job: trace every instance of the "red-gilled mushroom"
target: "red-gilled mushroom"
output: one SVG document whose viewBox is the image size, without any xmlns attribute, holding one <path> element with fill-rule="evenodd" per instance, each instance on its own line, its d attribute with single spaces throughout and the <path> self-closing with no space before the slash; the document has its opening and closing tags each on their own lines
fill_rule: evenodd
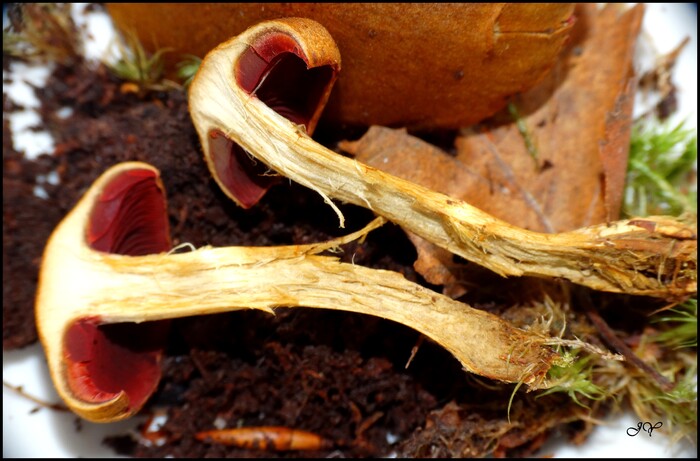
<svg viewBox="0 0 700 461">
<path fill-rule="evenodd" d="M 687 224 L 669 217 L 652 217 L 629 219 L 556 234 L 537 233 L 508 224 L 468 204 L 404 180 L 340 155 L 315 142 L 297 124 L 310 112 L 279 111 L 279 104 L 268 105 L 256 90 L 269 81 L 282 82 L 287 74 L 276 75 L 276 66 L 267 66 L 262 73 L 247 64 L 263 49 L 279 50 L 283 53 L 263 53 L 263 60 L 283 59 L 299 63 L 288 66 L 299 71 L 311 63 L 324 63 L 337 53 L 329 48 L 330 36 L 319 24 L 303 19 L 284 19 L 260 23 L 217 47 L 206 56 L 189 90 L 190 112 L 209 165 L 234 156 L 234 146 L 239 146 L 269 168 L 321 194 L 339 216 L 341 228 L 345 219 L 330 198 L 366 207 L 416 235 L 502 275 L 558 277 L 598 290 L 670 298 L 682 298 L 697 292 L 697 247 L 696 224 Z M 295 88 L 285 84 L 280 86 L 278 94 L 299 100 L 301 92 L 307 92 L 309 104 L 325 101 L 312 95 L 326 93 L 337 67 L 327 64 L 332 72 L 319 73 L 314 67 L 303 77 L 295 76 L 292 82 L 304 82 Z M 210 170 L 225 192 L 232 197 L 236 194 L 229 185 L 237 180 L 218 167 Z M 251 84 L 250 78 L 257 75 L 260 81 Z M 328 80 L 317 79 L 317 75 L 328 75 Z M 319 54 L 329 59 L 317 59 Z"/>
<path fill-rule="evenodd" d="M 107 324 L 98 308 L 92 309 L 95 297 L 108 296 L 111 291 L 129 289 L 105 272 L 97 261 L 102 254 L 111 254 L 135 256 L 168 252 L 171 248 L 164 191 L 155 171 L 135 164 L 125 164 L 111 170 L 96 183 L 72 212 L 58 227 L 48 242 L 42 263 L 36 303 L 36 322 L 57 390 L 75 412 L 89 419 L 100 420 L 129 412 L 129 408 L 140 408 L 154 391 L 160 378 L 159 362 L 168 322 L 152 322 L 141 324 Z"/>
<path fill-rule="evenodd" d="M 53 232 L 44 251 L 36 303 L 37 325 L 55 387 L 68 406 L 81 417 L 98 422 L 111 422 L 136 414 L 156 388 L 160 377 L 159 356 L 167 319 L 253 308 L 271 312 L 274 307 L 312 307 L 350 311 L 382 317 L 414 328 L 450 351 L 467 371 L 505 382 L 524 382 L 531 388 L 546 387 L 545 374 L 559 356 L 547 346 L 557 340 L 518 329 L 494 315 L 475 309 L 406 280 L 398 273 L 339 262 L 336 257 L 317 254 L 361 237 L 384 222 L 380 217 L 362 230 L 328 242 L 298 246 L 202 248 L 186 253 L 170 254 L 165 195 L 157 170 L 147 164 L 132 161 L 109 168 L 92 186 Z"/>
<path fill-rule="evenodd" d="M 313 50 L 301 49 L 304 41 L 288 34 L 264 33 L 256 37 L 233 70 L 242 89 L 249 95 L 253 95 L 311 135 L 327 101 L 340 68 L 340 55 L 331 38 L 314 22 L 289 20 L 302 34 L 315 36 L 315 46 Z M 225 137 L 212 133 L 211 144 L 222 146 L 212 150 L 212 155 L 205 157 L 215 179 L 225 193 L 244 209 L 254 205 L 279 178 L 268 170 L 267 166 L 259 162 L 242 148 Z"/>
</svg>

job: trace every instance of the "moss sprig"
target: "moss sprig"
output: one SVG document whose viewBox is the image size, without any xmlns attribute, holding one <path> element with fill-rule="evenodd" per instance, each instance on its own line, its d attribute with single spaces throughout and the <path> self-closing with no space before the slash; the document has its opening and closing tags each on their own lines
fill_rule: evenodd
<svg viewBox="0 0 700 461">
<path fill-rule="evenodd" d="M 192 55 L 184 55 L 182 60 L 177 65 L 177 75 L 185 89 L 187 89 L 192 81 L 201 64 L 202 59 L 196 56 Z"/>
<path fill-rule="evenodd" d="M 119 57 L 118 62 L 106 65 L 114 75 L 132 85 L 125 87 L 127 92 L 130 87 L 141 96 L 153 91 L 164 91 L 183 88 L 175 82 L 167 79 L 164 74 L 165 64 L 164 57 L 166 53 L 171 52 L 171 48 L 162 48 L 151 54 L 146 51 L 138 36 L 135 32 L 124 32 L 124 41 L 116 41 Z"/>
<path fill-rule="evenodd" d="M 651 340 L 671 348 L 697 348 L 697 299 L 693 298 L 675 307 L 657 314 L 650 322 L 665 327 L 663 330 L 651 337 Z"/>
<path fill-rule="evenodd" d="M 589 408 L 581 399 L 600 400 L 607 398 L 612 397 L 604 388 L 594 383 L 594 369 L 596 365 L 596 359 L 593 355 L 581 354 L 579 350 L 573 350 L 562 352 L 562 363 L 552 366 L 548 372 L 547 378 L 551 384 L 550 388 L 538 394 L 539 397 L 558 392 L 566 393 L 575 403 L 583 407 Z"/>
<path fill-rule="evenodd" d="M 697 156 L 697 131 L 686 127 L 685 121 L 674 126 L 654 121 L 641 120 L 633 127 L 630 146 L 629 159 L 624 205 L 625 215 L 632 216 L 667 215 L 679 216 L 684 213 L 697 213 L 697 175 L 695 167 Z"/>
</svg>

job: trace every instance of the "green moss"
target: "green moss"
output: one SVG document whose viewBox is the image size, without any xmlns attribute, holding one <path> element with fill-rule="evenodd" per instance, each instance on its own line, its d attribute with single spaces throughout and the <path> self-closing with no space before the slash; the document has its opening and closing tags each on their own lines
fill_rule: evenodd
<svg viewBox="0 0 700 461">
<path fill-rule="evenodd" d="M 512 102 L 510 102 L 507 107 L 510 114 L 523 139 L 527 151 L 533 160 L 536 168 L 539 168 L 539 156 L 537 148 L 531 137 L 525 118 L 522 117 L 519 112 L 516 105 Z"/>
<path fill-rule="evenodd" d="M 168 48 L 159 49 L 151 55 L 146 51 L 136 33 L 125 33 L 124 43 L 118 42 L 120 58 L 116 63 L 107 65 L 116 77 L 136 85 L 141 96 L 150 91 L 163 91 L 171 89 L 180 89 L 181 87 L 175 83 L 164 78 L 164 70 L 165 66 L 164 55 L 172 50 Z"/>
<path fill-rule="evenodd" d="M 177 77 L 184 83 L 182 83 L 185 88 L 188 88 L 199 68 L 203 59 L 193 55 L 185 55 L 183 60 L 177 64 Z"/>
<path fill-rule="evenodd" d="M 677 307 L 660 313 L 651 320 L 651 322 L 660 325 L 663 329 L 658 333 L 652 336 L 651 340 L 670 348 L 690 348 L 697 347 L 697 298 L 686 301 Z"/>
<path fill-rule="evenodd" d="M 695 168 L 697 156 L 697 130 L 685 128 L 684 121 L 675 126 L 652 121 L 638 123 L 633 127 L 629 155 L 629 160 L 623 212 L 628 216 L 671 215 L 676 216 L 686 213 L 697 213 L 697 177 Z"/>
<path fill-rule="evenodd" d="M 562 353 L 562 362 L 551 367 L 547 377 L 551 387 L 537 395 L 539 397 L 557 392 L 563 392 L 569 395 L 570 398 L 579 405 L 588 408 L 580 399 L 584 397 L 591 400 L 600 400 L 605 398 L 612 397 L 601 387 L 593 382 L 594 373 L 594 369 L 596 361 L 593 355 L 587 355 L 579 356 L 579 351 L 574 350 L 570 351 L 566 351 Z"/>
</svg>

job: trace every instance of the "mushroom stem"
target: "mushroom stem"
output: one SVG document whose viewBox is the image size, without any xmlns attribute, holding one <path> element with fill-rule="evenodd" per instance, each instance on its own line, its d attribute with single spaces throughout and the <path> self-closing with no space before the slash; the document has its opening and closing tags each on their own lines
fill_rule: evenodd
<svg viewBox="0 0 700 461">
<path fill-rule="evenodd" d="M 132 248 L 149 244 L 151 231 L 160 236 L 160 230 L 150 223 L 156 219 L 139 207 L 133 217 L 130 210 L 147 200 L 155 204 L 155 198 L 138 195 L 150 191 L 165 201 L 157 170 L 143 163 L 131 162 L 114 166 L 104 173 L 54 231 L 45 248 L 36 303 L 37 325 L 55 387 L 70 408 L 83 417 L 98 422 L 114 421 L 135 414 L 155 389 L 160 375 L 153 343 L 121 329 L 118 337 L 111 337 L 105 328 L 183 317 L 226 312 L 250 308 L 273 312 L 274 307 L 311 307 L 349 311 L 387 318 L 418 330 L 453 353 L 467 371 L 505 382 L 524 382 L 534 389 L 542 385 L 546 372 L 557 356 L 545 343 L 548 338 L 515 328 L 496 316 L 468 306 L 409 281 L 397 273 L 339 262 L 336 257 L 318 254 L 362 237 L 385 221 L 379 217 L 360 231 L 323 243 L 297 246 L 204 248 L 181 254 L 164 253 L 135 256 L 98 251 L 88 244 L 89 236 L 105 236 L 112 228 L 127 229 L 118 234 L 122 245 Z M 123 177 L 139 177 L 138 192 L 130 195 L 130 184 Z M 139 377 L 128 362 L 138 359 Z M 121 195 L 129 198 L 123 206 L 117 199 Z M 143 340 L 137 348 L 130 343 Z M 165 210 L 164 204 L 153 209 Z"/>
<path fill-rule="evenodd" d="M 504 276 L 534 276 L 563 278 L 597 290 L 669 298 L 680 298 L 697 292 L 697 246 L 696 225 L 689 225 L 668 217 L 653 217 L 624 220 L 557 234 L 537 233 L 508 224 L 468 204 L 339 155 L 314 141 L 299 126 L 276 112 L 255 95 L 244 90 L 234 69 L 239 68 L 241 57 L 247 55 L 261 37 L 279 36 L 290 37 L 298 43 L 295 53 L 302 59 L 328 48 L 329 35 L 316 31 L 308 34 L 310 20 L 289 19 L 263 22 L 215 48 L 205 57 L 189 91 L 190 112 L 207 159 L 228 155 L 232 145 L 238 145 L 275 171 L 318 192 L 337 213 L 342 228 L 345 220 L 331 198 L 365 207 L 425 239 Z M 217 170 L 211 169 L 213 175 L 229 197 Z"/>
</svg>

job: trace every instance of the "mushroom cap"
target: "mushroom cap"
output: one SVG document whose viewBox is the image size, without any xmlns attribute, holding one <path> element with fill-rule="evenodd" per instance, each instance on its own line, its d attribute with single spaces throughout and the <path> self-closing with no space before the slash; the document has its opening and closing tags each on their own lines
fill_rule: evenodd
<svg viewBox="0 0 700 461">
<path fill-rule="evenodd" d="M 115 319 L 99 315 L 99 301 L 111 293 L 129 290 L 130 278 L 119 274 L 105 262 L 105 257 L 114 254 L 134 256 L 168 251 L 171 247 L 164 190 L 157 169 L 141 162 L 126 162 L 110 168 L 96 181 L 52 233 L 46 245 L 40 270 L 35 309 L 37 328 L 46 356 L 51 377 L 60 396 L 73 411 L 86 419 L 97 422 L 114 421 L 128 417 L 140 409 L 155 389 L 160 379 L 160 348 L 167 330 L 167 322 L 125 323 L 110 325 Z"/>
<path fill-rule="evenodd" d="M 339 50 L 327 30 L 317 22 L 302 18 L 286 18 L 261 23 L 220 45 L 205 57 L 200 68 L 211 67 L 225 69 L 220 78 L 211 81 L 198 72 L 190 87 L 190 113 L 197 120 L 202 86 L 205 92 L 219 90 L 235 94 L 249 102 L 257 98 L 268 108 L 292 122 L 299 130 L 311 135 L 327 102 L 341 65 Z M 279 181 L 279 176 L 269 174 L 269 167 L 261 162 L 257 162 L 243 147 L 232 141 L 227 133 L 210 129 L 202 139 L 204 156 L 212 176 L 226 194 L 243 208 L 250 208 L 260 200 L 271 186 Z M 235 109 L 223 99 L 218 99 L 215 112 L 223 114 Z M 231 50 L 235 56 L 230 60 L 219 57 Z"/>
</svg>

